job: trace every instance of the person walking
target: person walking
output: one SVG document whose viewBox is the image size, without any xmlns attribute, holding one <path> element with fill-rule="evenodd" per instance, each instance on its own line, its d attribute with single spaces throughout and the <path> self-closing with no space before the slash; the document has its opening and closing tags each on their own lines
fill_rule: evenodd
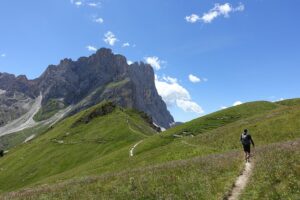
<svg viewBox="0 0 300 200">
<path fill-rule="evenodd" d="M 250 162 L 251 149 L 251 145 L 252 143 L 253 147 L 255 147 L 254 142 L 250 134 L 249 134 L 247 129 L 245 129 L 243 133 L 241 135 L 240 140 L 243 146 L 243 147 L 245 154 L 245 160 L 246 162 Z"/>
</svg>

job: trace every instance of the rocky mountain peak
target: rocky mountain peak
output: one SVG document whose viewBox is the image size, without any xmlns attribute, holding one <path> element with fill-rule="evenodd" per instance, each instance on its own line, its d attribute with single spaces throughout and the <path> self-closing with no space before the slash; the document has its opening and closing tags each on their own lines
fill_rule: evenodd
<svg viewBox="0 0 300 200">
<path fill-rule="evenodd" d="M 158 94 L 154 82 L 154 72 L 151 66 L 142 62 L 136 62 L 129 66 L 126 59 L 123 55 L 114 54 L 111 49 L 101 48 L 94 54 L 88 57 L 82 57 L 75 61 L 71 59 L 62 59 L 58 65 L 49 65 L 43 74 L 36 80 L 28 80 L 25 75 L 16 77 L 13 75 L 0 73 L 0 89 L 7 90 L 16 90 L 24 93 L 32 98 L 36 97 L 41 93 L 43 97 L 42 106 L 45 106 L 50 101 L 58 99 L 66 106 L 73 105 L 72 114 L 94 105 L 104 100 L 109 100 L 121 106 L 137 109 L 146 113 L 153 118 L 155 123 L 167 129 L 174 120 L 167 109 L 166 105 Z"/>
</svg>

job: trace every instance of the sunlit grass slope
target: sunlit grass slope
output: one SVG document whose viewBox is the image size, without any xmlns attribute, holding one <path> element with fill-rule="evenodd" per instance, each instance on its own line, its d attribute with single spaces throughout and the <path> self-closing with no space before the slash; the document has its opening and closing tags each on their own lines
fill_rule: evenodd
<svg viewBox="0 0 300 200">
<path fill-rule="evenodd" d="M 271 144 L 295 140 L 300 137 L 300 103 L 296 100 L 289 100 L 284 102 L 255 102 L 229 108 L 194 120 L 168 130 L 162 133 L 153 135 L 153 131 L 143 119 L 136 112 L 118 109 L 112 113 L 95 119 L 87 123 L 83 120 L 89 111 L 83 112 L 58 124 L 54 129 L 32 142 L 32 144 L 19 147 L 6 158 L 0 161 L 0 167 L 10 174 L 0 174 L 0 182 L 2 191 L 11 191 L 23 187 L 31 187 L 35 185 L 48 184 L 53 185 L 35 190 L 15 193 L 29 199 L 41 198 L 48 199 L 74 199 L 88 196 L 88 199 L 97 199 L 101 198 L 120 199 L 128 196 L 134 199 L 157 199 L 158 197 L 176 199 L 219 199 L 226 195 L 243 167 L 243 156 L 239 138 L 243 129 L 249 128 L 258 149 Z M 136 147 L 133 157 L 129 157 L 129 149 L 140 140 L 144 140 Z M 19 184 L 21 177 L 29 177 Z M 4 179 L 11 181 L 6 187 Z M 20 167 L 12 166 L 18 163 L 21 159 Z M 295 152 L 291 151 L 286 154 L 293 156 Z M 61 181 L 67 181 L 67 183 L 53 184 Z M 286 180 L 286 176 L 280 176 L 281 180 Z M 43 159 L 47 155 L 50 159 Z M 128 114 L 130 120 L 127 124 Z M 95 140 L 101 142 L 96 144 Z M 12 173 L 20 171 L 23 173 Z M 46 163 L 50 166 L 45 167 Z"/>
<path fill-rule="evenodd" d="M 68 199 L 72 200 L 79 199 L 196 199 L 222 199 L 228 196 L 233 183 L 241 170 L 241 154 L 234 151 L 229 153 L 197 157 L 191 159 L 167 162 L 162 164 L 122 171 L 118 173 L 110 173 L 99 176 L 86 177 L 81 179 L 67 181 L 56 185 L 44 185 L 40 187 L 22 191 L 11 193 L 4 198 L 7 199 L 22 199 L 26 200 L 45 199 Z M 266 199 L 299 199 L 300 192 L 299 188 L 300 184 L 299 164 L 300 160 L 300 139 L 292 141 L 278 143 L 257 147 L 255 154 L 253 171 L 248 184 L 240 199 L 249 199 L 253 200 Z"/>
<path fill-rule="evenodd" d="M 49 128 L 49 125 L 45 125 L 41 124 L 30 128 L 24 129 L 24 130 L 13 133 L 0 137 L 0 145 L 4 150 L 8 150 L 14 147 L 23 143 L 26 139 L 27 138 L 33 135 L 36 137 L 44 133 L 46 133 Z"/>
<path fill-rule="evenodd" d="M 196 135 L 203 133 L 216 128 L 221 127 L 227 124 L 259 114 L 263 114 L 279 107 L 278 105 L 270 102 L 262 101 L 252 102 L 243 104 L 243 105 L 231 107 L 227 109 L 221 110 L 217 112 L 204 116 L 183 124 L 174 128 L 169 130 L 170 133 L 182 134 L 183 131 Z"/>
<path fill-rule="evenodd" d="M 256 144 L 261 145 L 290 140 L 300 137 L 300 104 L 295 106 L 285 106 L 274 103 L 262 102 L 256 102 L 234 107 L 205 116 L 169 130 L 159 135 L 153 136 L 137 147 L 136 154 L 142 154 L 144 158 L 148 156 L 152 158 L 151 162 L 161 162 L 167 160 L 180 159 L 200 155 L 230 151 L 234 149 L 241 149 L 241 145 L 239 139 L 240 135 L 245 128 L 248 128 Z M 229 122 L 224 123 L 224 119 L 236 119 Z M 177 136 L 182 134 L 182 138 Z M 203 131 L 204 128 L 208 131 Z"/>
<path fill-rule="evenodd" d="M 107 107 L 107 103 L 103 105 L 98 105 L 65 120 L 46 133 L 27 144 L 23 144 L 12 150 L 4 157 L 0 159 L 0 190 L 3 191 L 13 190 L 33 183 L 54 175 L 70 170 L 88 162 L 89 161 L 101 158 L 118 150 L 123 148 L 127 148 L 135 142 L 155 133 L 146 122 L 137 112 L 129 110 L 125 110 L 117 107 L 103 112 L 103 108 Z M 117 160 L 111 161 L 117 163 Z"/>
<path fill-rule="evenodd" d="M 257 151 L 256 156 L 255 163 L 255 167 L 253 171 L 253 174 L 243 194 L 241 199 L 249 200 L 272 199 L 289 199 L 293 200 L 300 199 L 300 140 L 295 140 L 293 141 L 284 143 L 265 146 Z"/>
<path fill-rule="evenodd" d="M 162 164 L 122 171 L 117 173 L 110 173 L 99 176 L 92 176 L 70 181 L 55 185 L 46 185 L 28 190 L 21 191 L 7 195 L 4 199 L 20 199 L 24 200 L 47 199 L 68 199 L 72 200 L 83 199 L 157 199 L 192 199 L 196 200 L 201 199 L 222 199 L 230 189 L 235 178 L 241 170 L 241 156 L 236 151 L 231 153 L 192 158 L 192 159 L 167 162 Z"/>
</svg>

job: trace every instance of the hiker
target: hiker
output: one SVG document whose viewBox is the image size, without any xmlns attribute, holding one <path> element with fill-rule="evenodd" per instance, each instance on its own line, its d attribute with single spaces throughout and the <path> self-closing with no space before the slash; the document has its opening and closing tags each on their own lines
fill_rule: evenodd
<svg viewBox="0 0 300 200">
<path fill-rule="evenodd" d="M 4 155 L 4 151 L 0 149 L 0 157 L 3 157 Z"/>
<path fill-rule="evenodd" d="M 251 150 L 250 150 L 251 148 L 250 147 L 252 143 L 253 147 L 255 146 L 253 141 L 251 135 L 249 134 L 247 129 L 245 129 L 243 133 L 241 135 L 240 140 L 243 146 L 243 147 L 245 154 L 245 158 L 246 162 L 250 162 L 250 154 Z"/>
</svg>

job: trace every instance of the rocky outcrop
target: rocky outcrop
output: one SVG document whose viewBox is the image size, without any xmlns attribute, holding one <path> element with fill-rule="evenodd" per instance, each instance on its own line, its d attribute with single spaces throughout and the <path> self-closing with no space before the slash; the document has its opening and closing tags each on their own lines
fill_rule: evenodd
<svg viewBox="0 0 300 200">
<path fill-rule="evenodd" d="M 105 85 L 112 82 L 122 79 L 122 78 L 126 72 L 127 68 L 126 58 L 122 56 L 116 56 L 108 49 L 101 49 L 95 54 L 89 57 L 82 57 L 77 61 L 73 61 L 69 59 L 63 59 L 58 66 L 51 65 L 47 69 L 38 80 L 40 89 L 43 93 L 43 102 L 47 102 L 51 98 L 64 98 L 65 104 L 75 104 L 79 102 L 79 101 L 97 88 Z"/>
<path fill-rule="evenodd" d="M 134 108 L 144 112 L 151 116 L 154 122 L 162 127 L 169 128 L 171 123 L 174 121 L 161 97 L 158 95 L 154 81 L 154 72 L 152 66 L 142 63 L 135 63 L 129 66 L 124 56 L 120 55 L 114 55 L 110 49 L 102 48 L 89 57 L 82 57 L 75 61 L 68 59 L 64 59 L 57 65 L 50 65 L 42 75 L 37 80 L 29 80 L 24 76 L 15 77 L 14 75 L 4 74 L 0 74 L 0 88 L 4 91 L 9 91 L 22 93 L 27 97 L 32 99 L 36 97 L 41 93 L 43 97 L 42 105 L 45 106 L 49 101 L 56 100 L 63 102 L 65 106 L 73 105 L 71 115 L 96 104 L 104 100 L 109 100 L 121 106 L 129 108 Z"/>
<path fill-rule="evenodd" d="M 20 117 L 30 110 L 35 100 L 25 94 L 20 92 L 14 91 L 16 92 L 8 91 L 0 89 L 3 92 L 0 92 L 0 127 L 4 126 L 6 124 L 11 121 Z"/>
<path fill-rule="evenodd" d="M 0 127 L 8 123 L 8 122 L 18 118 L 30 110 L 31 107 L 34 102 L 34 98 L 37 96 L 38 92 L 37 86 L 35 80 L 28 80 L 26 76 L 22 75 L 17 77 L 14 75 L 6 73 L 0 73 Z"/>
<path fill-rule="evenodd" d="M 12 93 L 17 92 L 22 93 L 29 97 L 34 98 L 39 94 L 38 88 L 36 82 L 36 80 L 28 80 L 26 76 L 24 75 L 17 76 L 17 77 L 14 75 L 6 73 L 0 73 L 0 89 L 5 91 L 8 93 Z"/>
<path fill-rule="evenodd" d="M 143 111 L 152 117 L 154 122 L 160 126 L 165 128 L 169 128 L 174 121 L 173 117 L 170 114 L 167 108 L 165 103 L 159 95 L 156 88 L 154 81 L 155 80 L 153 68 L 150 65 L 142 63 L 135 63 L 131 65 L 130 64 L 129 75 L 134 86 L 134 107 L 139 110 Z"/>
</svg>

